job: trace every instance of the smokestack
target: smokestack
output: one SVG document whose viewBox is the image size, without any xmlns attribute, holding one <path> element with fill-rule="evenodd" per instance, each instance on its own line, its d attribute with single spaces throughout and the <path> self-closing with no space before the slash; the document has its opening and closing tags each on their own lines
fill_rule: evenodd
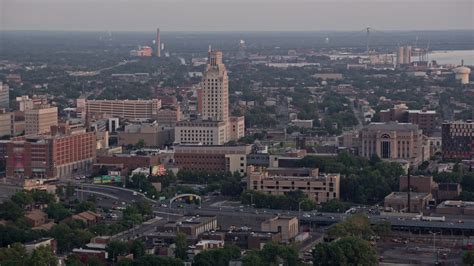
<svg viewBox="0 0 474 266">
<path fill-rule="evenodd" d="M 156 55 L 157 57 L 161 57 L 161 47 L 160 34 L 160 30 L 161 29 L 157 28 L 156 45 Z"/>
</svg>

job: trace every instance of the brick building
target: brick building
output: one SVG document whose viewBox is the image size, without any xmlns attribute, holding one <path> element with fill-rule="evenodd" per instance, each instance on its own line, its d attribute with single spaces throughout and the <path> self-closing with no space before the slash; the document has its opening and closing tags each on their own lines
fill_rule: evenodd
<svg viewBox="0 0 474 266">
<path fill-rule="evenodd" d="M 148 167 L 161 164 L 161 157 L 158 155 L 149 154 L 149 155 L 122 154 L 121 154 L 113 154 L 115 155 L 101 156 L 97 157 L 96 165 L 116 165 L 128 172 L 129 172 L 137 168 L 150 168 Z"/>
<path fill-rule="evenodd" d="M 384 198 L 384 208 L 392 208 L 397 211 L 408 211 L 408 197 L 407 192 L 393 192 Z M 410 192 L 410 211 L 416 213 L 421 212 L 426 209 L 432 197 L 431 193 L 424 193 Z"/>
<path fill-rule="evenodd" d="M 96 157 L 96 139 L 95 132 L 85 132 L 85 130 L 81 130 L 70 133 L 63 132 L 56 135 L 36 135 L 17 137 L 10 140 L 0 142 L 0 159 L 6 160 L 6 176 L 10 178 L 17 178 L 19 182 L 23 179 L 34 178 L 54 179 L 82 174 L 87 174 L 91 169 Z"/>
<path fill-rule="evenodd" d="M 195 145 L 183 146 L 179 145 L 174 147 L 175 152 L 174 157 L 176 167 L 183 170 L 214 172 L 224 172 L 228 171 L 233 172 L 237 171 L 241 173 L 245 173 L 246 167 L 246 160 L 247 154 L 250 154 L 251 150 L 251 145 L 241 146 L 209 146 Z"/>
<path fill-rule="evenodd" d="M 468 160 L 474 158 L 474 121 L 467 120 L 469 121 L 461 121 L 446 123 L 442 123 L 442 153 L 444 159 L 460 160 L 464 159 Z"/>
</svg>

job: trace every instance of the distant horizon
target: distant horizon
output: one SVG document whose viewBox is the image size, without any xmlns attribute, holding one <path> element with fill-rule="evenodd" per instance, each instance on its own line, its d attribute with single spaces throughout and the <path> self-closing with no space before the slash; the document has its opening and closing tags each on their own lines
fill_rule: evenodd
<svg viewBox="0 0 474 266">
<path fill-rule="evenodd" d="M 118 31 L 143 31 L 158 27 L 172 32 L 179 31 L 191 32 L 214 31 L 238 32 L 245 31 L 357 31 L 369 27 L 386 31 L 413 30 L 446 30 L 457 29 L 461 30 L 474 28 L 474 2 L 470 0 L 198 0 L 70 0 L 66 1 L 54 0 L 0 0 L 0 29 L 13 30 Z"/>
<path fill-rule="evenodd" d="M 285 33 L 309 33 L 346 32 L 359 32 L 363 30 L 313 30 L 227 30 L 229 31 L 223 30 L 167 30 L 160 27 L 160 33 L 243 33 L 241 32 L 250 33 L 276 33 L 280 32 Z M 146 30 L 122 30 L 118 29 L 112 30 L 98 30 L 76 29 L 72 29 L 68 30 L 64 29 L 0 29 L 0 32 L 90 32 L 88 33 L 110 32 L 144 33 L 152 32 L 155 33 L 157 28 Z M 474 32 L 474 28 L 454 28 L 452 29 L 408 29 L 404 30 L 390 29 L 384 29 L 383 32 L 391 33 L 392 32 L 438 32 L 461 31 L 469 31 Z"/>
</svg>

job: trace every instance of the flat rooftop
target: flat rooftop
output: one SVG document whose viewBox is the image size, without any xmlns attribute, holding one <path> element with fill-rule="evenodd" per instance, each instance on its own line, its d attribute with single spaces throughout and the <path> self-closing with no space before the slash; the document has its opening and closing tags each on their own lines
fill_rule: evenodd
<svg viewBox="0 0 474 266">
<path fill-rule="evenodd" d="M 395 199 L 400 200 L 407 199 L 407 192 L 393 192 L 387 196 L 386 197 L 385 199 Z M 412 200 L 416 200 L 423 199 L 430 195 L 430 193 L 412 192 L 410 192 L 411 201 Z"/>
</svg>

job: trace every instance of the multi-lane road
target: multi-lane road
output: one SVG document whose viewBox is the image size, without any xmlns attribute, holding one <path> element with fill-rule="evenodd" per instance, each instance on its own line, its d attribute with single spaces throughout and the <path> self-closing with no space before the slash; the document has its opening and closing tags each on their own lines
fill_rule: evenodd
<svg viewBox="0 0 474 266">
<path fill-rule="evenodd" d="M 126 189 L 116 187 L 100 185 L 82 184 L 78 187 L 77 194 L 78 198 L 86 199 L 88 195 L 93 194 L 100 199 L 98 202 L 99 206 L 108 207 L 118 204 L 124 205 L 144 199 L 152 203 L 156 215 L 168 219 L 169 215 L 181 215 L 186 214 L 215 215 L 221 218 L 222 221 L 227 221 L 231 222 L 239 219 L 245 223 L 265 219 L 277 215 L 286 215 L 299 217 L 302 224 L 306 224 L 328 225 L 340 222 L 351 216 L 351 214 L 308 212 L 288 211 L 269 209 L 257 209 L 246 206 L 221 206 L 204 201 L 202 206 L 185 204 L 175 204 L 172 206 L 163 206 L 157 202 L 147 198 L 142 194 Z M 423 221 L 414 219 L 403 214 L 392 214 L 390 215 L 370 215 L 369 217 L 373 223 L 387 221 L 391 223 L 393 227 L 409 229 L 412 228 L 424 228 L 430 230 L 454 230 L 453 233 L 460 231 L 469 234 L 474 234 L 474 220 L 464 217 L 461 219 L 457 216 L 447 216 L 445 221 L 441 222 L 437 221 Z M 182 205 L 183 209 L 177 206 Z"/>
</svg>

